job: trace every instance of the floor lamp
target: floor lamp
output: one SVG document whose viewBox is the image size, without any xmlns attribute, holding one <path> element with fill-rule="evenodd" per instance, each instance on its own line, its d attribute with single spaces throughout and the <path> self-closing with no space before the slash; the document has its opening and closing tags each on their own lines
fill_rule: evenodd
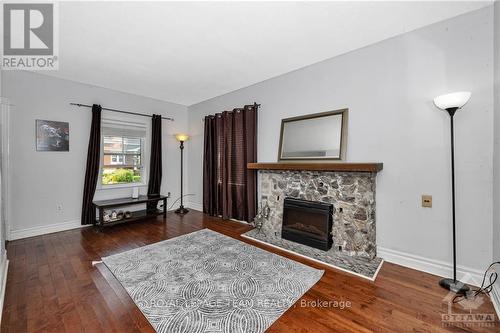
<svg viewBox="0 0 500 333">
<path fill-rule="evenodd" d="M 176 134 L 175 136 L 178 141 L 180 142 L 181 160 L 181 186 L 180 191 L 181 189 L 180 198 L 180 206 L 175 212 L 175 213 L 180 214 L 185 214 L 189 212 L 189 210 L 183 207 L 183 158 L 184 142 L 188 140 L 189 136 L 185 134 Z"/>
<path fill-rule="evenodd" d="M 440 280 L 439 284 L 444 288 L 458 294 L 465 294 L 469 289 L 469 287 L 463 283 L 457 280 L 456 275 L 456 229 L 455 206 L 455 185 L 454 162 L 454 116 L 457 110 L 463 107 L 469 100 L 471 96 L 471 92 L 457 92 L 439 96 L 434 99 L 434 103 L 437 108 L 447 111 L 450 117 L 451 143 L 451 165 L 452 187 L 452 214 L 453 248 L 453 279 L 447 278 Z"/>
</svg>

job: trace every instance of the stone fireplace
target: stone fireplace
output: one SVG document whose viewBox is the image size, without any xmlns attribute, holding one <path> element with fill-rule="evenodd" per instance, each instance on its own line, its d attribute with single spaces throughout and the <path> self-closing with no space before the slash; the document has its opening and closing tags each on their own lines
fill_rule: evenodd
<svg viewBox="0 0 500 333">
<path fill-rule="evenodd" d="M 359 164 L 339 163 L 317 164 L 294 164 L 288 168 L 291 164 L 270 163 L 266 164 L 256 164 L 250 168 L 259 169 L 260 202 L 267 202 L 271 210 L 269 218 L 264 224 L 262 231 L 269 236 L 281 238 L 282 230 L 284 199 L 292 198 L 325 203 L 333 205 L 333 224 L 331 230 L 333 246 L 329 251 L 368 258 L 376 258 L 376 238 L 375 209 L 376 173 L 382 169 L 382 164 Z M 266 165 L 269 167 L 258 167 L 258 165 Z"/>
</svg>

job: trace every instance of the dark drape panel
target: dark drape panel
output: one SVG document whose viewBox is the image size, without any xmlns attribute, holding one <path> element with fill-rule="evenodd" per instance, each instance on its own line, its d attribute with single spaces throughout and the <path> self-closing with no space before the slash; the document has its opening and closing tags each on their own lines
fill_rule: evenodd
<svg viewBox="0 0 500 333">
<path fill-rule="evenodd" d="M 162 160 L 161 137 L 161 132 L 162 122 L 161 115 L 152 115 L 152 128 L 150 163 L 149 177 L 148 188 L 148 195 L 159 195 L 160 191 L 162 175 Z M 157 205 L 157 202 L 155 202 L 148 204 L 147 210 L 155 209 Z"/>
<path fill-rule="evenodd" d="M 241 109 L 236 109 L 211 116 L 205 117 L 204 149 L 204 212 L 211 215 L 220 216 L 226 219 L 231 218 L 240 220 L 251 221 L 255 216 L 257 207 L 256 192 L 256 175 L 255 171 L 247 169 L 247 163 L 256 162 L 257 156 L 257 104 L 248 105 Z"/>
<path fill-rule="evenodd" d="M 217 147 L 216 124 L 216 117 L 212 116 L 206 116 L 204 119 L 204 154 L 203 177 L 203 187 L 204 191 L 203 196 L 203 208 L 204 212 L 213 216 L 219 215 L 218 194 L 218 168 Z"/>
<path fill-rule="evenodd" d="M 95 209 L 92 203 L 95 192 L 98 179 L 100 162 L 101 120 L 101 106 L 94 104 L 92 107 L 92 115 L 91 128 L 88 148 L 86 168 L 84 183 L 83 200 L 81 218 L 81 224 L 85 225 L 95 223 L 96 215 Z"/>
</svg>

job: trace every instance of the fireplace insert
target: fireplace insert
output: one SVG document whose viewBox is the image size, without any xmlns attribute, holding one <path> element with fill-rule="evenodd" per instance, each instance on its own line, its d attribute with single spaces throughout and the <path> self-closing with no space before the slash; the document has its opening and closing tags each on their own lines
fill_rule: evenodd
<svg viewBox="0 0 500 333">
<path fill-rule="evenodd" d="M 333 205 L 328 203 L 296 199 L 288 197 L 284 199 L 284 205 L 282 227 L 282 238 L 323 250 L 329 250 L 332 246 L 333 241 L 331 233 L 333 221 Z"/>
</svg>

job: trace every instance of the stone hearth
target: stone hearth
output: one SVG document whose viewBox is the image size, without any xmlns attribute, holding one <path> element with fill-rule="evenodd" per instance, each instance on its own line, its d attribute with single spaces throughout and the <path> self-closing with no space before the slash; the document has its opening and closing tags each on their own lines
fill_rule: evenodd
<svg viewBox="0 0 500 333">
<path fill-rule="evenodd" d="M 378 270 L 382 263 L 382 259 L 378 257 L 373 258 L 369 258 L 362 256 L 354 256 L 341 252 L 332 250 L 325 251 L 308 246 L 271 235 L 260 232 L 256 229 L 253 229 L 241 235 L 244 237 L 277 247 L 305 257 L 313 259 L 334 267 L 354 273 L 374 281 Z"/>
<path fill-rule="evenodd" d="M 283 201 L 286 196 L 305 200 L 326 202 L 334 204 L 334 221 L 332 230 L 333 242 L 333 248 L 327 252 L 339 252 L 352 256 L 359 256 L 367 258 L 376 258 L 375 198 L 376 172 L 348 172 L 326 171 L 308 171 L 296 170 L 292 171 L 274 170 L 260 170 L 260 186 L 261 202 L 267 201 L 271 209 L 270 217 L 264 224 L 262 231 L 271 238 L 281 237 L 281 229 L 283 213 Z"/>
</svg>

